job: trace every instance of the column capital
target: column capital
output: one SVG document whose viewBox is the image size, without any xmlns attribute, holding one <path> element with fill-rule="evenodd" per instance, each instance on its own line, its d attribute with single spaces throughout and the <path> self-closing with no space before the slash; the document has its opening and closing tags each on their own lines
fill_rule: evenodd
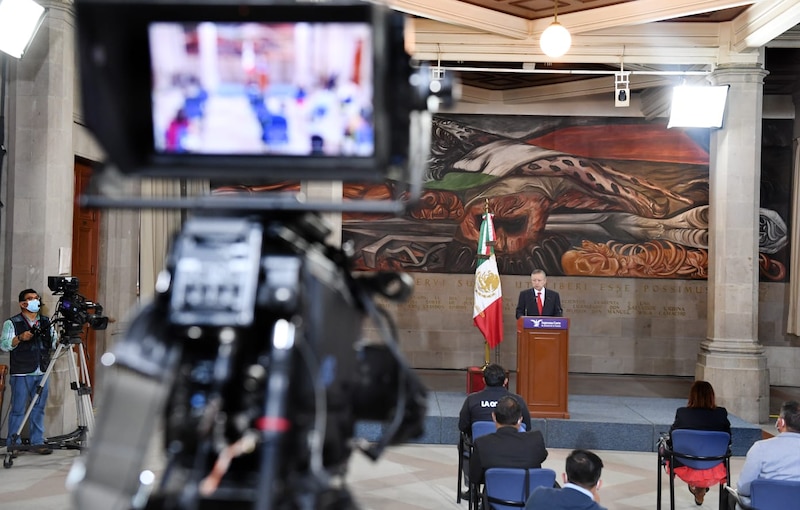
<svg viewBox="0 0 800 510">
<path fill-rule="evenodd" d="M 716 67 L 707 79 L 714 85 L 722 85 L 736 83 L 755 83 L 763 85 L 764 79 L 770 72 L 764 69 L 761 63 L 754 63 L 746 64 L 738 63 L 736 64 L 722 64 Z"/>
</svg>

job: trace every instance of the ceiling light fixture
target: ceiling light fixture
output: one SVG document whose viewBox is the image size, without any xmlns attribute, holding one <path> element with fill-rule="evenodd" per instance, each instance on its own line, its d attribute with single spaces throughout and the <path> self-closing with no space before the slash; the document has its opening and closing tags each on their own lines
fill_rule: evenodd
<svg viewBox="0 0 800 510">
<path fill-rule="evenodd" d="M 19 59 L 26 52 L 45 17 L 48 10 L 32 0 L 0 0 L 0 51 Z"/>
<path fill-rule="evenodd" d="M 571 45 L 571 36 L 568 30 L 557 21 L 557 8 L 558 0 L 554 0 L 554 21 L 545 29 L 540 38 L 540 47 L 544 54 L 552 58 L 557 58 L 563 56 L 569 49 Z"/>
<path fill-rule="evenodd" d="M 699 86 L 682 85 L 674 87 L 669 120 L 667 127 L 714 128 L 722 128 L 723 119 L 729 86 Z"/>
</svg>

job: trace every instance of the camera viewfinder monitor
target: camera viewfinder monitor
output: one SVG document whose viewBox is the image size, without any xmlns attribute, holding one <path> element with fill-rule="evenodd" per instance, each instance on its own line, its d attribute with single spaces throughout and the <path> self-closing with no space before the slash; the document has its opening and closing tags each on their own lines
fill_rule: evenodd
<svg viewBox="0 0 800 510">
<path fill-rule="evenodd" d="M 223 178 L 275 181 L 304 179 L 358 181 L 381 181 L 392 158 L 391 118 L 386 89 L 393 56 L 386 51 L 391 11 L 364 2 L 252 4 L 212 3 L 113 2 L 109 0 L 84 0 L 77 2 L 84 108 L 89 126 L 122 172 L 152 176 Z"/>
</svg>

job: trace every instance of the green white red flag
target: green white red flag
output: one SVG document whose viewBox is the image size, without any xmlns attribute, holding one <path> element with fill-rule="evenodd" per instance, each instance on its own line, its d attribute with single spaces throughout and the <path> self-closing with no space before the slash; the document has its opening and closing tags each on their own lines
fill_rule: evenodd
<svg viewBox="0 0 800 510">
<path fill-rule="evenodd" d="M 494 251 L 494 246 L 496 239 L 496 234 L 493 223 L 493 214 L 489 213 L 487 207 L 483 216 L 478 243 L 478 256 L 474 289 L 474 300 L 473 319 L 474 323 L 482 333 L 489 347 L 496 347 L 503 339 L 502 308 L 502 297 L 500 277 Z"/>
</svg>

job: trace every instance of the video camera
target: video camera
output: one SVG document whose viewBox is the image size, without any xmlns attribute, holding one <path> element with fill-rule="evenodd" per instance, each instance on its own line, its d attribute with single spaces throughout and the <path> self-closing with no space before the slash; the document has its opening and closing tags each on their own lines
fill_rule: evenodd
<svg viewBox="0 0 800 510">
<path fill-rule="evenodd" d="M 92 447 L 75 463 L 68 479 L 80 509 L 311 509 L 355 507 L 343 482 L 349 457 L 355 445 L 375 460 L 385 447 L 422 434 L 428 393 L 398 351 L 394 323 L 374 299 L 405 300 L 412 291 L 412 278 L 400 273 L 353 274 L 348 248 L 326 244 L 330 229 L 318 214 L 323 211 L 403 211 L 409 202 L 400 197 L 387 203 L 310 203 L 302 198 L 223 196 L 155 202 L 84 197 L 84 205 L 194 209 L 178 235 L 156 286 L 156 296 L 138 312 L 125 336 L 103 360 L 118 369 L 106 384 Z M 420 187 L 430 145 L 431 109 L 449 97 L 453 82 L 432 80 L 428 68 L 413 72 L 404 45 L 404 16 L 376 3 L 350 1 L 76 0 L 84 116 L 116 168 L 130 177 L 241 179 L 249 183 L 292 181 L 405 182 L 412 200 Z M 155 493 L 152 476 L 141 470 L 158 415 L 163 415 L 166 471 Z M 381 421 L 385 433 L 375 444 L 354 440 L 356 421 Z M 372 321 L 382 338 L 366 341 L 361 333 L 364 321 Z"/>
<path fill-rule="evenodd" d="M 78 292 L 79 282 L 78 278 L 70 276 L 48 276 L 48 288 L 56 295 L 61 295 L 57 303 L 54 315 L 52 319 L 54 324 L 63 324 L 65 335 L 72 336 L 77 335 L 83 330 L 83 326 L 87 325 L 93 330 L 105 330 L 108 325 L 108 318 L 103 316 L 103 308 L 100 304 L 89 301 Z"/>
</svg>

